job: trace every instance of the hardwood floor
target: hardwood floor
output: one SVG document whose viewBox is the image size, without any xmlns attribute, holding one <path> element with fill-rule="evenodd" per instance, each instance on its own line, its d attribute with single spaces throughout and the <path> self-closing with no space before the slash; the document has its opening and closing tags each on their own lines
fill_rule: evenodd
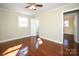
<svg viewBox="0 0 79 59">
<path fill-rule="evenodd" d="M 27 37 L 27 38 L 17 39 L 17 40 L 13 40 L 13 41 L 5 42 L 5 43 L 0 43 L 0 54 L 1 56 L 7 56 L 7 55 L 11 55 L 11 56 L 20 56 L 20 55 L 24 55 L 25 54 L 25 56 L 60 56 L 63 55 L 62 50 L 64 50 L 62 49 L 63 46 L 60 44 L 46 40 L 49 40 L 43 39 L 43 38 L 40 39 L 42 40 L 43 43 L 41 44 L 39 46 L 37 49 L 35 45 L 37 44 L 35 42 L 36 42 L 36 37 Z M 25 51 L 27 51 L 25 52 Z M 22 49 L 23 49 L 23 50 Z M 21 50 L 22 50 L 22 51 Z"/>
<path fill-rule="evenodd" d="M 76 55 L 79 56 L 79 43 L 76 43 Z"/>
<path fill-rule="evenodd" d="M 65 44 L 66 43 L 66 46 L 64 45 L 64 48 L 63 53 L 64 51 L 63 55 L 66 56 L 73 56 L 77 55 L 76 52 L 76 42 L 74 40 L 74 36 L 71 34 L 64 34 L 64 40 L 67 40 L 67 42 L 63 43 Z"/>
</svg>

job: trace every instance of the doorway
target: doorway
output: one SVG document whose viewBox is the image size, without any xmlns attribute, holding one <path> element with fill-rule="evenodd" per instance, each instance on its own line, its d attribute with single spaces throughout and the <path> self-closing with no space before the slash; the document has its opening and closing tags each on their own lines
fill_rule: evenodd
<svg viewBox="0 0 79 59">
<path fill-rule="evenodd" d="M 30 19 L 30 32 L 31 38 L 30 43 L 31 43 L 30 48 L 31 52 L 32 50 L 34 54 L 36 51 L 36 47 L 38 47 L 37 40 L 37 35 L 39 31 L 39 19 L 35 18 L 31 18 L 33 19 Z"/>
<path fill-rule="evenodd" d="M 31 36 L 36 36 L 39 29 L 39 20 L 34 18 L 33 18 L 31 20 L 30 26 L 31 24 L 31 29 L 30 27 L 31 31 Z"/>
<path fill-rule="evenodd" d="M 78 33 L 77 26 L 77 19 L 78 21 L 77 16 L 77 12 L 79 11 L 70 11 L 72 12 L 67 12 L 63 14 L 64 18 L 63 17 L 64 21 L 64 34 L 63 32 L 64 37 L 63 44 L 64 42 L 63 55 L 69 56 L 73 56 L 76 55 L 76 42 L 78 38 L 78 36 L 77 31 Z"/>
</svg>

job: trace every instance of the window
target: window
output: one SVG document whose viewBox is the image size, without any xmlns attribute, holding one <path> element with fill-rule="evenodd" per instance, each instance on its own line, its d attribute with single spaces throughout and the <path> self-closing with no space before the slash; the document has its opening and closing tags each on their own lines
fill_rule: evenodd
<svg viewBox="0 0 79 59">
<path fill-rule="evenodd" d="M 67 27 L 69 27 L 69 21 L 67 20 L 64 21 L 64 26 Z"/>
<path fill-rule="evenodd" d="M 28 27 L 28 18 L 27 17 L 19 16 L 18 19 L 18 26 L 21 27 Z"/>
</svg>

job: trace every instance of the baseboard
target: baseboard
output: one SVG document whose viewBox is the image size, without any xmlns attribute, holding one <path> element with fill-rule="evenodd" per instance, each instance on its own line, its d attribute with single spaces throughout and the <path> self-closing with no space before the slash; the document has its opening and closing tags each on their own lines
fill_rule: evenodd
<svg viewBox="0 0 79 59">
<path fill-rule="evenodd" d="M 63 34 L 68 34 L 75 35 L 73 33 L 65 33 Z"/>
<path fill-rule="evenodd" d="M 26 37 L 30 37 L 32 35 L 26 35 L 28 36 L 24 36 L 12 38 L 0 41 L 0 43 L 2 43 L 14 40 Z M 55 42 L 61 44 L 63 44 L 63 42 L 59 42 L 55 40 L 53 40 L 43 36 L 39 36 L 42 38 L 46 39 L 47 40 L 51 40 L 49 41 Z"/>
<path fill-rule="evenodd" d="M 61 44 L 63 44 L 63 42 L 61 42 L 54 40 L 51 39 L 43 36 L 40 36 L 41 38 L 54 42 Z"/>
<path fill-rule="evenodd" d="M 27 37 L 30 37 L 30 35 L 26 35 L 28 36 L 23 36 L 12 38 L 0 41 L 0 43 L 2 43 L 14 40 Z"/>
<path fill-rule="evenodd" d="M 79 41 L 77 41 L 75 40 L 76 43 L 79 43 Z"/>
</svg>

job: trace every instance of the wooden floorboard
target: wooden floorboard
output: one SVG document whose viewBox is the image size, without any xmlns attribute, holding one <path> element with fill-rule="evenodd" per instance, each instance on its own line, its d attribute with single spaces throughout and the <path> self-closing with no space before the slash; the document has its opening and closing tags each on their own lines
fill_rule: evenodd
<svg viewBox="0 0 79 59">
<path fill-rule="evenodd" d="M 16 51 L 17 50 L 20 50 L 14 55 L 19 56 L 21 56 L 19 54 L 21 53 L 19 53 L 22 48 L 28 47 L 28 53 L 24 56 L 59 56 L 63 55 L 62 52 L 62 47 L 64 47 L 60 44 L 53 42 L 50 41 L 42 38 L 41 39 L 43 43 L 41 45 L 40 44 L 38 48 L 35 48 L 36 37 L 26 37 L 28 38 L 24 38 L 11 41 L 3 43 L 0 43 L 0 55 L 3 56 L 8 56 L 6 55 L 13 52 L 16 50 L 11 51 L 9 49 L 9 48 L 14 47 L 21 44 L 23 45 L 19 48 L 17 47 Z M 3 53 L 7 51 L 7 50 L 9 50 L 10 52 L 5 53 L 5 54 Z M 14 49 L 15 49 L 16 48 L 14 48 Z M 12 56 L 13 56 L 13 55 L 12 54 Z"/>
<path fill-rule="evenodd" d="M 79 45 L 79 44 L 74 41 L 74 35 L 72 34 L 64 34 L 64 40 L 67 40 L 68 42 L 66 46 L 64 44 L 63 53 L 64 51 L 63 55 L 66 56 L 76 56 L 77 55 L 78 57 L 79 53 L 78 54 L 79 50 L 79 47 L 78 49 Z"/>
</svg>

